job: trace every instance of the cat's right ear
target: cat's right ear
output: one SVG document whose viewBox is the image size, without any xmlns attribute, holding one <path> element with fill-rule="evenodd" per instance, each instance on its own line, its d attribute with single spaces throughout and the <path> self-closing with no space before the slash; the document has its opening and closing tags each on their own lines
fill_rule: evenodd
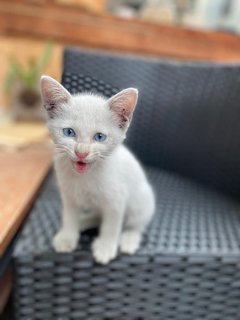
<svg viewBox="0 0 240 320">
<path fill-rule="evenodd" d="M 63 104 L 64 104 L 68 103 L 71 98 L 71 96 L 69 92 L 58 82 L 52 78 L 48 76 L 43 76 L 42 75 L 40 84 L 41 90 L 42 99 L 44 106 L 47 111 L 50 118 L 53 118 L 57 113 L 59 107 Z"/>
<path fill-rule="evenodd" d="M 108 100 L 108 104 L 110 108 L 115 114 L 118 119 L 120 129 L 121 128 L 127 129 L 131 121 L 134 110 L 137 103 L 138 97 L 138 90 L 134 88 L 127 88 L 129 89 L 125 89 L 113 96 Z"/>
</svg>

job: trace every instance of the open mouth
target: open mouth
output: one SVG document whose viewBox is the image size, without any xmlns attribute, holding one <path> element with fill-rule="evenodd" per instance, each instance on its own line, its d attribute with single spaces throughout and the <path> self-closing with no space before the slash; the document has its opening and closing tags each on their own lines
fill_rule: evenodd
<svg viewBox="0 0 240 320">
<path fill-rule="evenodd" d="M 73 161 L 73 166 L 76 171 L 80 173 L 84 173 L 85 172 L 89 169 L 90 165 L 91 164 L 80 161 L 75 161 L 74 163 Z"/>
</svg>

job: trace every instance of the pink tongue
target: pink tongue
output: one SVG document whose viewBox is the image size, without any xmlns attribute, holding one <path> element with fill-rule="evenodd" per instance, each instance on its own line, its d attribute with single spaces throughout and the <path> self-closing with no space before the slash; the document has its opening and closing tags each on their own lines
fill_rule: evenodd
<svg viewBox="0 0 240 320">
<path fill-rule="evenodd" d="M 89 164 L 87 164 L 79 161 L 75 163 L 76 169 L 81 172 L 85 171 L 87 169 L 88 165 Z"/>
<path fill-rule="evenodd" d="M 86 163 L 78 162 L 77 163 L 78 168 L 82 169 L 86 167 L 87 164 Z"/>
</svg>

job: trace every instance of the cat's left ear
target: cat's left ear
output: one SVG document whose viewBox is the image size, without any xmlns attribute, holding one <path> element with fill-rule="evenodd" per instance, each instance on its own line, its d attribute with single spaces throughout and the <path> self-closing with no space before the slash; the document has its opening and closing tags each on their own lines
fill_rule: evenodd
<svg viewBox="0 0 240 320">
<path fill-rule="evenodd" d="M 111 110 L 117 115 L 119 123 L 119 127 L 122 128 L 127 128 L 131 121 L 134 110 L 137 103 L 138 97 L 138 90 L 134 88 L 127 88 L 129 89 L 125 89 L 113 96 L 108 100 L 108 104 Z"/>
<path fill-rule="evenodd" d="M 71 96 L 69 92 L 58 82 L 52 78 L 48 76 L 42 76 L 40 85 L 41 87 L 41 93 L 44 106 L 47 111 L 50 118 L 53 118 L 57 113 L 62 104 L 64 104 L 68 103 L 71 98 Z"/>
</svg>

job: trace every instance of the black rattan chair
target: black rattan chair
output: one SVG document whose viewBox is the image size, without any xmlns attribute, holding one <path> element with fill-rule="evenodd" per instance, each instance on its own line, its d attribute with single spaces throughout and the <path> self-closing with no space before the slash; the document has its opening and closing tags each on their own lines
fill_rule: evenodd
<svg viewBox="0 0 240 320">
<path fill-rule="evenodd" d="M 240 90 L 240 65 L 230 65 L 174 62 L 68 49 L 64 56 L 63 85 L 72 92 L 91 90 L 110 96 L 119 90 L 130 86 L 140 88 L 140 98 L 126 142 L 144 164 L 156 191 L 157 199 L 157 209 L 153 220 L 144 236 L 140 250 L 133 256 L 121 255 L 107 266 L 98 265 L 93 261 L 90 246 L 94 232 L 84 234 L 77 250 L 72 254 L 55 254 L 51 247 L 51 240 L 59 225 L 61 206 L 54 175 L 50 173 L 36 201 L 24 227 L 14 253 L 14 298 L 16 319 L 55 319 L 78 320 L 85 319 L 208 320 L 240 320 Z"/>
</svg>

